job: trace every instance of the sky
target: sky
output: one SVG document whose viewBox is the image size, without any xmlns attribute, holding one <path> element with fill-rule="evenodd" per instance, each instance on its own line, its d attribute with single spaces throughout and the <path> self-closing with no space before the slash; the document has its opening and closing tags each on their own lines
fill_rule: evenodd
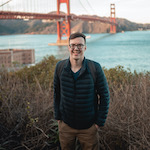
<svg viewBox="0 0 150 150">
<path fill-rule="evenodd" d="M 116 16 L 118 18 L 125 18 L 129 20 L 130 21 L 138 23 L 150 23 L 150 0 L 87 0 L 89 2 L 93 9 L 90 10 L 96 11 L 94 12 L 100 16 L 106 16 L 106 17 L 110 16 L 110 4 L 113 3 L 115 4 Z M 86 4 L 86 0 L 79 0 L 81 1 L 85 1 L 85 5 Z M 87 3 L 86 8 L 89 8 L 91 7 L 88 7 L 88 5 Z"/>
<path fill-rule="evenodd" d="M 105 16 L 108 17 L 110 16 L 110 4 L 113 3 L 115 4 L 116 16 L 116 18 L 124 18 L 130 21 L 138 23 L 150 23 L 150 0 L 70 0 L 70 12 L 75 14 L 78 15 L 84 14 L 93 15 L 97 15 L 103 17 Z M 57 7 L 57 0 L 10 0 L 11 1 L 9 3 L 4 6 L 1 6 L 1 5 L 9 0 L 0 0 L 0 6 L 0 10 L 4 10 L 8 9 L 9 10 L 28 11 L 47 13 L 51 11 L 56 11 Z M 67 12 L 66 11 L 66 6 L 67 5 L 63 4 L 61 6 L 61 11 Z M 22 6 L 24 5 L 25 7 L 23 8 Z M 33 7 L 34 5 L 34 9 Z"/>
</svg>

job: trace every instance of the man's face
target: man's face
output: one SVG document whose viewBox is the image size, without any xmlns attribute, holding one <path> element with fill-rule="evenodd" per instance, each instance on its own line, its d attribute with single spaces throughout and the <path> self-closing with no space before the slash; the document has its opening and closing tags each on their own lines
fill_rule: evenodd
<svg viewBox="0 0 150 150">
<path fill-rule="evenodd" d="M 83 60 L 84 56 L 84 53 L 86 49 L 86 47 L 84 39 L 82 37 L 78 37 L 74 39 L 71 39 L 70 41 L 70 45 L 68 47 L 70 55 L 70 59 L 79 60 Z"/>
</svg>

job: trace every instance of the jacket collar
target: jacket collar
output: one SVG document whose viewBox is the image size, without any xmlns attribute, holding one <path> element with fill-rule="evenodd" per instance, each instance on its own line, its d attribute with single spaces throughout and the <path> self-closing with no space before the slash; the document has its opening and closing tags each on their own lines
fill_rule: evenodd
<svg viewBox="0 0 150 150">
<path fill-rule="evenodd" d="M 86 70 L 87 66 L 87 61 L 85 57 L 84 58 L 82 64 L 81 70 L 79 76 Z M 67 70 L 65 71 L 69 71 L 67 72 L 71 71 L 71 69 L 70 56 L 66 61 L 64 68 L 65 69 Z"/>
</svg>

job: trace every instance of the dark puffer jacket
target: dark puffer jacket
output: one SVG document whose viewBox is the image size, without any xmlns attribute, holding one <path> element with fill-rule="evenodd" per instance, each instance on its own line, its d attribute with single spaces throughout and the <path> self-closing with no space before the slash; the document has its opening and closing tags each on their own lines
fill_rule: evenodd
<svg viewBox="0 0 150 150">
<path fill-rule="evenodd" d="M 107 116 L 109 105 L 109 91 L 107 81 L 103 71 L 99 63 L 95 62 L 94 62 L 96 70 L 96 82 L 94 85 L 94 81 L 92 75 L 88 66 L 87 59 L 84 58 L 83 64 L 79 75 L 77 79 L 78 80 L 74 80 L 71 68 L 70 60 L 68 59 L 65 64 L 59 77 L 58 68 L 60 62 L 57 63 L 54 76 L 54 107 L 55 119 L 58 120 L 62 120 L 71 127 L 77 129 L 86 129 L 90 127 L 95 123 L 99 126 L 103 126 L 105 122 Z M 98 101 L 97 95 L 100 95 L 100 99 Z"/>
</svg>

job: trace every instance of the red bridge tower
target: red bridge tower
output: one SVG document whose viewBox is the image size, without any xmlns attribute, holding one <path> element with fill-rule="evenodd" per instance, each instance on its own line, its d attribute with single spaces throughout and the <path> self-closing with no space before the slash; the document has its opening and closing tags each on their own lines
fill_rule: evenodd
<svg viewBox="0 0 150 150">
<path fill-rule="evenodd" d="M 57 14 L 60 14 L 60 4 L 62 3 L 66 3 L 67 7 L 67 12 L 66 19 L 62 21 L 57 21 L 57 34 L 58 36 L 57 41 L 57 45 L 67 45 L 68 43 L 68 39 L 71 33 L 70 17 L 69 14 L 70 16 L 70 5 L 69 1 L 71 0 L 57 0 Z M 62 39 L 62 37 L 67 37 L 67 39 Z"/>
<path fill-rule="evenodd" d="M 115 4 L 110 4 L 110 21 L 114 23 L 116 23 L 115 12 Z M 110 28 L 110 33 L 116 33 L 116 25 L 112 25 L 111 23 Z"/>
</svg>

